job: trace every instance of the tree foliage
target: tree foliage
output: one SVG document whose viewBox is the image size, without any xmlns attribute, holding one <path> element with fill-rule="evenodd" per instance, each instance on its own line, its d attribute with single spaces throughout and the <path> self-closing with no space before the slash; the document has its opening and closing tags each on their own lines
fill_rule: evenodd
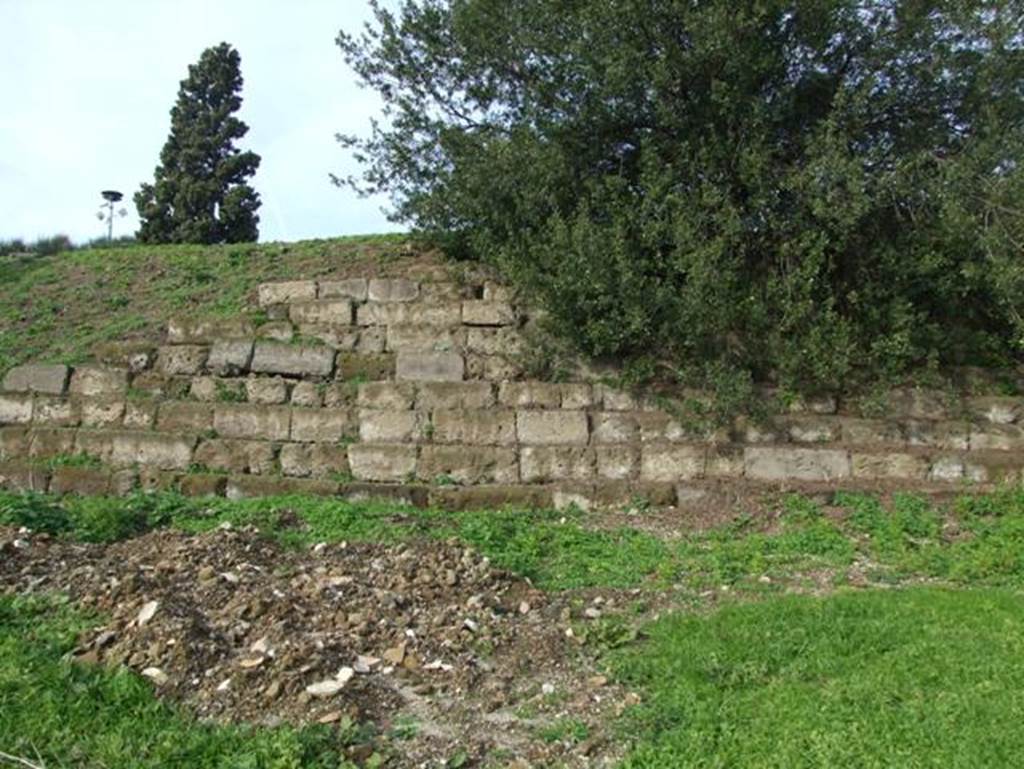
<svg viewBox="0 0 1024 769">
<path fill-rule="evenodd" d="M 256 241 L 258 234 L 260 195 L 246 182 L 259 167 L 260 157 L 251 151 L 241 152 L 234 144 L 248 132 L 248 127 L 234 115 L 241 106 L 240 56 L 228 43 L 204 50 L 197 64 L 189 66 L 189 76 L 181 82 L 177 100 L 171 111 L 171 130 L 161 153 L 153 184 L 143 184 L 134 197 L 141 222 L 138 239 L 147 243 L 226 243 Z"/>
<path fill-rule="evenodd" d="M 804 391 L 901 376 L 924 365 L 1015 362 L 1024 340 L 1022 263 L 1024 179 L 1024 14 L 1018 2 L 875 0 L 405 0 L 394 13 L 375 5 L 375 22 L 359 35 L 342 33 L 337 40 L 350 66 L 386 101 L 386 117 L 365 138 L 339 137 L 365 164 L 362 176 L 347 181 L 365 192 L 390 192 L 396 217 L 442 239 L 452 253 L 496 262 L 547 306 L 554 321 L 589 354 L 629 360 L 650 371 L 663 366 L 689 379 L 770 380 Z"/>
</svg>

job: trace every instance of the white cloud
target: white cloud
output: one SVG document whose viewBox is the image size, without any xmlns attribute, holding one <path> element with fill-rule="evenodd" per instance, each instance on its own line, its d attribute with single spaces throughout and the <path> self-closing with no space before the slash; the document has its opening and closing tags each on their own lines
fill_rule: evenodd
<svg viewBox="0 0 1024 769">
<path fill-rule="evenodd" d="M 364 200 L 329 183 L 328 172 L 348 171 L 350 162 L 333 138 L 336 132 L 363 132 L 379 106 L 373 94 L 358 88 L 334 41 L 339 29 L 356 30 L 370 15 L 365 0 L 297 0 L 291 3 L 251 0 L 0 0 L 0 22 L 6 41 L 0 53 L 0 105 L 0 238 L 29 238 L 63 232 L 80 242 L 101 235 L 103 230 L 96 218 L 101 189 L 114 188 L 124 192 L 130 217 L 115 224 L 115 231 L 127 234 L 138 226 L 130 198 L 141 182 L 150 180 L 169 127 L 169 112 L 188 67 L 205 48 L 227 40 L 241 53 L 244 80 L 242 117 L 251 131 L 241 145 L 262 155 L 262 166 L 252 182 L 262 196 L 261 240 L 289 240 L 394 229 L 380 211 L 383 200 Z"/>
</svg>

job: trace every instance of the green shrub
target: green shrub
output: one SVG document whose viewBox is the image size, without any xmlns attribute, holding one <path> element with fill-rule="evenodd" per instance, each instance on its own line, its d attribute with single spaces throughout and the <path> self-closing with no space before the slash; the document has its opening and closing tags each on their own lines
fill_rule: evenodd
<svg viewBox="0 0 1024 769">
<path fill-rule="evenodd" d="M 667 376 L 716 389 L 765 379 L 802 392 L 844 388 L 965 363 L 1006 364 L 1021 359 L 1024 268 L 1021 264 L 1024 120 L 1024 54 L 1018 15 L 1005 6 L 972 0 L 955 3 L 760 0 L 683 3 L 672 0 L 487 1 L 409 0 L 393 13 L 376 6 L 376 23 L 360 37 L 342 34 L 337 42 L 362 80 L 382 94 L 391 115 L 366 138 L 341 137 L 367 164 L 357 188 L 392 193 L 397 217 L 438 238 L 453 254 L 493 261 L 549 309 L 553 325 L 589 355 L 627 361 L 638 379 Z"/>
</svg>

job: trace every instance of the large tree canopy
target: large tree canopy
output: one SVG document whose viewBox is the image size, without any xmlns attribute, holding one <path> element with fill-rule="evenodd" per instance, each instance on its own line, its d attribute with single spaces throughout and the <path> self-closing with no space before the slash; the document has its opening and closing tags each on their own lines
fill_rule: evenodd
<svg viewBox="0 0 1024 769">
<path fill-rule="evenodd" d="M 143 184 L 134 197 L 141 222 L 138 238 L 146 243 L 224 243 L 256 241 L 258 234 L 259 195 L 246 183 L 259 166 L 260 157 L 252 152 L 243 152 L 235 147 L 235 141 L 245 136 L 249 128 L 233 114 L 241 107 L 240 56 L 229 44 L 223 43 L 204 51 L 197 64 L 190 65 L 188 78 L 181 82 L 176 104 L 172 107 L 170 134 L 160 156 L 153 184 Z"/>
<path fill-rule="evenodd" d="M 1016 361 L 1024 335 L 1021 207 L 1024 200 L 1024 8 L 1019 2 L 864 0 L 406 0 L 395 13 L 375 5 L 375 22 L 359 35 L 342 33 L 337 40 L 349 64 L 386 102 L 387 114 L 365 138 L 338 137 L 366 163 L 363 176 L 348 181 L 366 192 L 390 192 L 396 217 L 441 238 L 453 253 L 494 261 L 544 302 L 555 320 L 588 354 L 657 362 L 685 375 L 721 374 L 771 380 L 802 389 L 833 388 L 882 376 L 896 377 L 924 364 Z"/>
</svg>

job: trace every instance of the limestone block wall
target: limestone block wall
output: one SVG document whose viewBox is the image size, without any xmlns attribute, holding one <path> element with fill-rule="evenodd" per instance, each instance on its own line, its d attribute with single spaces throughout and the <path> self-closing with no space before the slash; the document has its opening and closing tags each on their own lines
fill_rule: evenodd
<svg viewBox="0 0 1024 769">
<path fill-rule="evenodd" d="M 950 489 L 966 482 L 987 484 L 1020 479 L 1024 461 L 1024 399 L 1008 397 L 949 398 L 936 392 L 909 390 L 892 393 L 886 418 L 864 418 L 830 397 L 799 405 L 763 424 L 744 421 L 710 432 L 693 429 L 653 399 L 639 398 L 596 381 L 546 382 L 525 380 L 522 363 L 526 317 L 503 286 L 490 282 L 456 281 L 360 278 L 261 285 L 256 315 L 217 321 L 170 320 L 163 344 L 129 342 L 104 346 L 89 366 L 27 365 L 8 371 L 0 388 L 0 484 L 9 488 L 91 493 L 125 493 L 138 488 L 176 488 L 188 494 L 225 494 L 235 497 L 295 492 L 357 497 L 390 496 L 416 504 L 463 506 L 508 504 L 602 506 L 637 502 L 672 506 L 706 484 L 877 485 Z"/>
</svg>

